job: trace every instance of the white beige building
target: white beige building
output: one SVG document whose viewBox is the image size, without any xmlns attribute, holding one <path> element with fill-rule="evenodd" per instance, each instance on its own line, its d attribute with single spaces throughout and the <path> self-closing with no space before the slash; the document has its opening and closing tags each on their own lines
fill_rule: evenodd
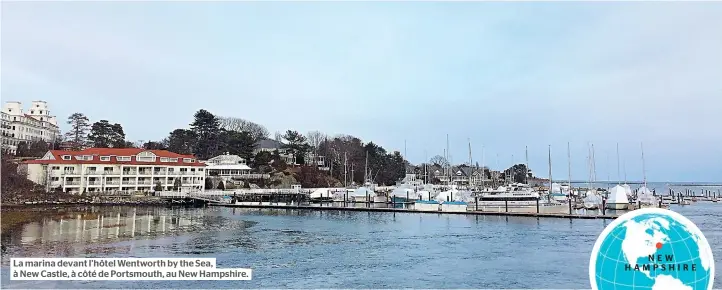
<svg viewBox="0 0 722 290">
<path fill-rule="evenodd" d="M 38 140 L 42 140 L 46 142 L 54 142 L 60 135 L 56 117 L 50 114 L 46 101 L 33 101 L 29 109 L 23 109 L 21 102 L 13 101 L 5 103 L 2 109 L 0 130 L 2 131 L 2 148 L 7 149 L 10 153 L 15 154 L 17 146 L 20 142 L 29 142 Z"/>
<path fill-rule="evenodd" d="M 205 169 L 206 165 L 196 160 L 194 156 L 178 154 L 164 150 L 147 150 L 135 148 L 90 148 L 78 151 L 51 150 L 40 159 L 24 161 L 20 169 L 26 171 L 28 179 L 36 183 L 46 186 L 48 190 L 60 189 L 65 192 L 74 193 L 99 192 L 141 192 L 155 191 L 158 184 L 164 190 L 173 190 L 176 184 L 180 181 L 180 189 L 203 190 L 205 182 Z"/>
<path fill-rule="evenodd" d="M 256 174 L 250 173 L 251 169 L 247 164 L 245 159 L 237 155 L 231 155 L 228 153 L 214 157 L 204 162 L 207 165 L 206 170 L 206 177 L 217 176 L 221 178 L 225 182 L 232 182 L 237 185 L 240 185 L 240 182 L 244 180 L 263 179 L 271 178 L 269 174 Z"/>
</svg>

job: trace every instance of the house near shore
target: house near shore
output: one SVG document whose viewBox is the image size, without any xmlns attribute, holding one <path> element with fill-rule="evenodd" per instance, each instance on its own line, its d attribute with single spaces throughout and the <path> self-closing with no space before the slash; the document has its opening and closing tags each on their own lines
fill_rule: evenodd
<svg viewBox="0 0 722 290">
<path fill-rule="evenodd" d="M 257 174 L 251 173 L 251 167 L 249 167 L 245 159 L 237 155 L 232 155 L 226 152 L 225 154 L 214 157 L 206 161 L 202 161 L 202 163 L 206 164 L 206 177 L 219 177 L 224 182 L 231 182 L 239 186 L 243 181 L 250 180 L 266 179 L 270 178 L 270 174 Z"/>
<path fill-rule="evenodd" d="M 163 190 L 181 189 L 186 190 L 203 190 L 205 182 L 205 164 L 200 162 L 192 155 L 183 155 L 164 150 L 148 150 L 137 148 L 88 148 L 80 151 L 50 150 L 42 158 L 21 162 L 18 170 L 25 173 L 28 179 L 38 184 L 44 185 L 48 191 L 56 190 L 76 194 L 99 192 L 150 192 L 159 187 Z"/>
</svg>

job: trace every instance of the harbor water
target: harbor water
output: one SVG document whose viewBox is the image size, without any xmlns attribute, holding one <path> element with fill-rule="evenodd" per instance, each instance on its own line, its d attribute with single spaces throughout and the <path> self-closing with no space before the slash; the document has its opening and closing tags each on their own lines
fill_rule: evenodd
<svg viewBox="0 0 722 290">
<path fill-rule="evenodd" d="M 130 207 L 105 207 L 57 208 L 34 211 L 35 218 L 3 231 L 2 239 L 2 288 L 391 288 L 589 288 L 588 266 L 590 252 L 597 237 L 610 220 L 591 220 L 379 212 L 327 211 L 276 209 Z M 253 281 L 9 281 L 9 261 L 10 257 L 215 257 L 219 268 L 253 268 Z M 689 206 L 672 206 L 672 210 L 682 213 L 698 225 L 710 242 L 718 266 L 722 255 L 722 204 L 699 202 Z M 719 271 L 715 276 L 715 288 L 722 288 Z M 4 210 L 3 219 L 9 216 Z"/>
</svg>

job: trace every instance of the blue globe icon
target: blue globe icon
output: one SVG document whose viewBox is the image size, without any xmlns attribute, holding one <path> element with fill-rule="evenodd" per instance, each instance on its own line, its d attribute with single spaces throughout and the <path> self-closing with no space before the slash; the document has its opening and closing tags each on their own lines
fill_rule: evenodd
<svg viewBox="0 0 722 290">
<path fill-rule="evenodd" d="M 671 289 L 694 290 L 711 290 L 714 282 L 714 261 L 709 243 L 697 226 L 682 215 L 666 209 L 646 208 L 629 212 L 619 217 L 607 226 L 597 240 L 592 251 L 589 268 L 590 281 L 593 290 L 649 289 L 654 290 Z"/>
</svg>

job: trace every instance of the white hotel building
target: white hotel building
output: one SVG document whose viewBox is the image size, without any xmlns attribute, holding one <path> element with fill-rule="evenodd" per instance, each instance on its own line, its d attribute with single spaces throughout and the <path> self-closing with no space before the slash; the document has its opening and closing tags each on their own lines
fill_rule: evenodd
<svg viewBox="0 0 722 290">
<path fill-rule="evenodd" d="M 12 101 L 4 103 L 1 114 L 1 124 L 0 128 L 2 135 L 2 148 L 7 149 L 10 153 L 15 154 L 17 146 L 20 142 L 29 142 L 37 140 L 42 140 L 46 142 L 54 142 L 60 135 L 56 117 L 51 115 L 46 102 L 44 101 L 33 101 L 29 109 L 23 110 L 21 102 Z"/>
<path fill-rule="evenodd" d="M 104 192 L 144 192 L 153 191 L 158 183 L 165 190 L 172 190 L 176 180 L 180 180 L 182 189 L 192 189 L 203 190 L 205 182 L 205 164 L 200 162 L 191 155 L 183 155 L 163 150 L 149 150 L 134 148 L 90 148 L 80 151 L 50 150 L 42 158 L 23 162 L 21 170 L 26 170 L 28 179 L 38 184 L 45 185 L 48 190 L 60 189 L 65 192 L 73 193 Z"/>
</svg>

